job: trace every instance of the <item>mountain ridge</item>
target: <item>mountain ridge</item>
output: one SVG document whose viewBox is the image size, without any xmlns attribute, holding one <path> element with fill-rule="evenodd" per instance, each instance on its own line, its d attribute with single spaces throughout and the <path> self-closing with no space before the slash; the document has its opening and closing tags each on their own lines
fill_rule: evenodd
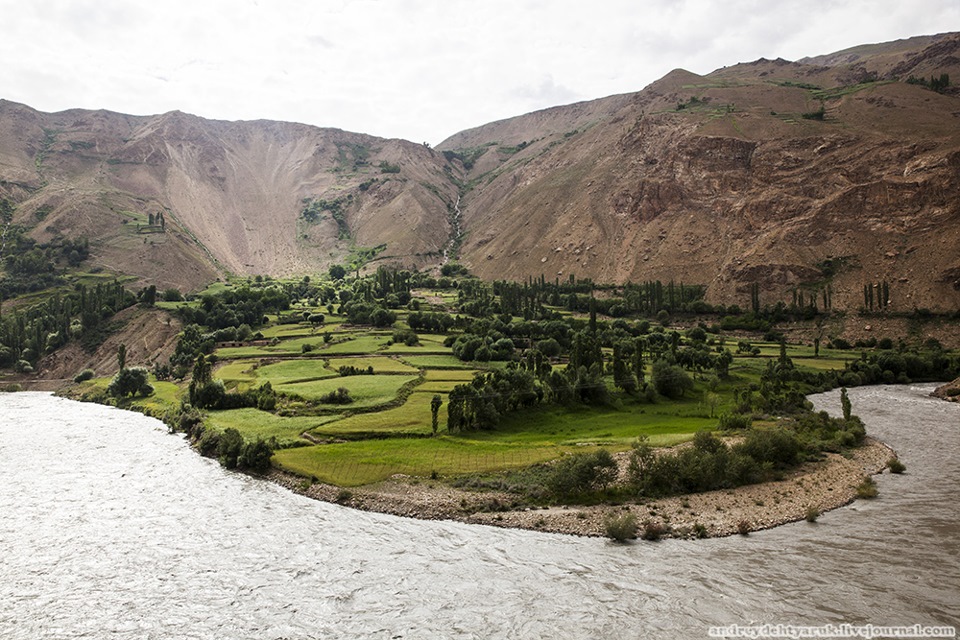
<svg viewBox="0 0 960 640">
<path fill-rule="evenodd" d="M 837 308 L 854 309 L 863 304 L 864 283 L 892 282 L 894 310 L 960 308 L 960 207 L 953 196 L 960 190 L 960 99 L 953 86 L 939 93 L 915 82 L 943 74 L 960 78 L 960 34 L 941 34 L 859 47 L 796 61 L 758 59 L 700 75 L 677 68 L 639 91 L 545 109 L 458 132 L 435 147 L 298 123 L 210 120 L 175 111 L 148 117 L 75 109 L 48 114 L 0 98 L 0 197 L 13 204 L 13 222 L 40 243 L 59 237 L 91 237 L 91 265 L 164 286 L 193 289 L 226 274 L 309 275 L 337 263 L 430 268 L 440 263 L 448 246 L 460 247 L 460 259 L 483 278 L 586 277 L 607 281 L 677 280 L 707 285 L 708 301 L 745 305 L 754 284 L 771 303 L 802 292 L 820 297 L 829 286 Z M 167 227 L 159 230 L 146 222 L 163 211 Z"/>
</svg>

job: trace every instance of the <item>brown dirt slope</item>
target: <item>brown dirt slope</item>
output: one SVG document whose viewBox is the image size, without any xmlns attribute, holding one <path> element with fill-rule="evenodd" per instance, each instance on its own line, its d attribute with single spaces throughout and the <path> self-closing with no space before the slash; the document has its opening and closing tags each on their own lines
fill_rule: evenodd
<svg viewBox="0 0 960 640">
<path fill-rule="evenodd" d="M 68 383 L 81 371 L 88 368 L 93 370 L 98 377 L 113 375 L 118 371 L 117 351 L 120 344 L 127 345 L 127 366 L 143 366 L 149 368 L 159 362 L 166 363 L 175 350 L 181 323 L 170 314 L 160 309 L 135 306 L 123 310 L 114 315 L 109 322 L 118 328 L 98 347 L 92 352 L 85 352 L 77 342 L 72 342 L 43 358 L 38 368 L 39 373 L 10 379 L 34 384 L 44 381 L 54 384 L 43 388 L 56 388 L 58 383 Z"/>
<path fill-rule="evenodd" d="M 132 274 L 161 287 L 195 288 L 225 273 L 282 275 L 314 272 L 344 259 L 353 247 L 382 247 L 377 259 L 416 265 L 435 261 L 449 238 L 448 208 L 456 201 L 456 190 L 443 173 L 443 156 L 422 145 L 291 123 L 210 121 L 178 112 L 149 117 L 74 110 L 49 115 L 9 101 L 0 101 L 0 196 L 16 204 L 15 223 L 26 226 L 40 242 L 59 235 L 92 238 L 93 265 L 119 273 Z M 309 200 L 336 202 L 343 219 L 338 224 L 329 208 L 310 223 L 300 215 Z M 150 214 L 165 213 L 165 229 L 148 226 Z"/>
<path fill-rule="evenodd" d="M 463 145 L 487 149 L 470 168 L 461 167 L 469 189 L 462 202 L 466 235 L 461 255 L 481 277 L 586 276 L 605 281 L 661 279 L 706 284 L 710 301 L 748 305 L 750 284 L 760 283 L 763 302 L 790 301 L 794 290 L 821 291 L 830 285 L 835 308 L 855 309 L 862 304 L 864 283 L 889 281 L 892 310 L 912 310 L 915 306 L 947 311 L 960 307 L 960 116 L 960 99 L 955 87 L 942 94 L 905 82 L 907 73 L 927 77 L 957 70 L 958 33 L 865 48 L 853 54 L 824 57 L 808 64 L 763 59 L 700 76 L 678 69 L 638 93 L 526 115 L 455 136 L 438 147 L 464 156 Z M 823 107 L 823 119 L 809 118 Z M 483 161 L 494 153 L 499 162 Z"/>
<path fill-rule="evenodd" d="M 161 286 L 196 287 L 224 273 L 285 275 L 314 272 L 346 259 L 356 248 L 378 248 L 375 265 L 436 266 L 454 231 L 450 217 L 460 199 L 462 260 L 483 278 L 588 277 L 605 281 L 672 280 L 706 285 L 708 301 L 747 306 L 751 285 L 759 284 L 763 305 L 831 290 L 834 309 L 857 310 L 866 283 L 889 282 L 891 311 L 960 309 L 960 91 L 952 86 L 940 94 L 906 79 L 946 75 L 960 80 L 960 33 L 863 46 L 796 62 L 760 59 L 700 76 L 678 68 L 639 92 L 543 110 L 458 133 L 433 150 L 422 145 L 291 123 L 211 121 L 177 112 L 147 117 L 77 110 L 48 114 L 0 100 L 0 196 L 16 204 L 15 219 L 41 241 L 59 235 L 92 238 L 95 265 Z M 306 203 L 326 201 L 313 222 L 300 216 Z M 166 228 L 149 227 L 149 215 L 164 211 Z"/>
</svg>

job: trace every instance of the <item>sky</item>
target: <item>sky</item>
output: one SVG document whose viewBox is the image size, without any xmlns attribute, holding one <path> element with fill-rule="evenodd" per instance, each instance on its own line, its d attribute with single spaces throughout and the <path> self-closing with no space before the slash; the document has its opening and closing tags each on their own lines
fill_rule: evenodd
<svg viewBox="0 0 960 640">
<path fill-rule="evenodd" d="M 794 60 L 865 44 L 960 30 L 960 0 L 631 0 L 0 0 L 3 28 L 0 37 L 0 97 L 47 112 L 86 107 L 144 116 L 178 110 L 212 119 L 291 121 L 434 144 L 461 130 L 543 108 L 639 90 L 677 67 L 704 75 L 715 69 L 764 57 Z"/>
</svg>

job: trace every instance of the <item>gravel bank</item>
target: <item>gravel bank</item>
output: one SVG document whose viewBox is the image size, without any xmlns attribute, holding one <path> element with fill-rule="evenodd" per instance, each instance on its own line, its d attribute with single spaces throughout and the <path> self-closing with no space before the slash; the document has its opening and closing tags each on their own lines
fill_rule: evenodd
<svg viewBox="0 0 960 640">
<path fill-rule="evenodd" d="M 848 458 L 830 453 L 825 460 L 805 465 L 783 480 L 725 490 L 667 498 L 617 506 L 566 506 L 537 509 L 500 510 L 514 501 L 514 497 L 505 493 L 466 491 L 453 488 L 436 481 L 399 477 L 376 485 L 349 490 L 317 483 L 308 486 L 302 478 L 279 471 L 270 472 L 270 479 L 294 491 L 316 499 L 370 511 L 423 519 L 439 519 L 584 536 L 604 536 L 604 517 L 612 513 L 634 512 L 639 523 L 658 523 L 666 529 L 665 537 L 695 537 L 694 525 L 702 525 L 706 536 L 719 537 L 738 533 L 743 525 L 752 532 L 803 519 L 811 507 L 823 512 L 846 505 L 856 498 L 856 489 L 865 476 L 882 472 L 894 452 L 882 442 L 867 438 L 866 443 Z"/>
</svg>

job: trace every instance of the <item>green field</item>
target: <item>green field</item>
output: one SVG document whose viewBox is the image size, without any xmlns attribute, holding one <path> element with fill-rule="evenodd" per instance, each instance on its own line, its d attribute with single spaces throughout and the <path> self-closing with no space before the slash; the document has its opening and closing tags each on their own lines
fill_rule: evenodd
<svg viewBox="0 0 960 640">
<path fill-rule="evenodd" d="M 306 382 L 328 378 L 338 377 L 338 372 L 327 367 L 323 359 L 311 357 L 281 361 L 256 368 L 254 374 L 258 384 L 269 382 L 275 387 L 298 382 Z"/>
<path fill-rule="evenodd" d="M 279 446 L 284 447 L 307 442 L 300 437 L 301 433 L 314 429 L 325 423 L 336 420 L 339 416 L 310 416 L 284 417 L 252 408 L 245 408 L 226 411 L 210 411 L 205 421 L 207 426 L 217 431 L 232 427 L 241 432 L 246 439 L 265 439 L 276 438 Z"/>
<path fill-rule="evenodd" d="M 274 387 L 279 392 L 296 395 L 307 400 L 319 400 L 324 396 L 342 387 L 347 389 L 353 402 L 348 406 L 352 409 L 374 407 L 390 403 L 396 400 L 403 385 L 417 381 L 418 376 L 388 375 L 354 375 L 356 376 L 339 377 L 303 382 L 291 382 Z"/>
<path fill-rule="evenodd" d="M 403 362 L 398 359 L 382 356 L 361 356 L 359 357 L 342 357 L 330 358 L 328 362 L 331 369 L 337 371 L 340 367 L 351 366 L 361 369 L 366 369 L 373 366 L 374 373 L 417 373 L 418 369 Z"/>
<path fill-rule="evenodd" d="M 571 449 L 552 445 L 535 446 L 505 444 L 442 436 L 435 438 L 405 438 L 366 440 L 348 443 L 312 446 L 278 451 L 272 460 L 281 468 L 298 474 L 341 486 L 359 486 L 384 480 L 396 474 L 416 476 L 430 476 L 433 472 L 444 475 L 486 472 L 522 467 L 552 459 Z"/>
</svg>

